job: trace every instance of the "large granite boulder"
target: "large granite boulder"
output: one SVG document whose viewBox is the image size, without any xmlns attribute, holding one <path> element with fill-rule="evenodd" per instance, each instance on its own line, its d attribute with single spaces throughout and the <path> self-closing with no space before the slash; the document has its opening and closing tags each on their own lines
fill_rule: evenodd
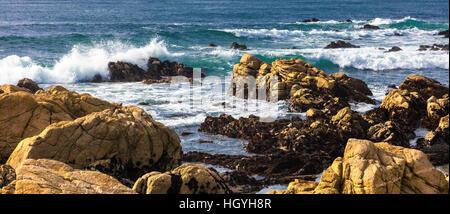
<svg viewBox="0 0 450 214">
<path fill-rule="evenodd" d="M 28 89 L 21 88 L 16 86 L 7 85 L 3 85 L 4 93 L 0 94 L 0 163 L 5 162 L 11 153 L 22 139 L 36 135 L 40 133 L 50 124 L 62 121 L 70 121 L 78 117 L 84 116 L 91 113 L 101 111 L 105 109 L 114 109 L 119 107 L 119 104 L 109 103 L 105 101 L 95 98 L 88 94 L 79 94 L 75 92 L 67 90 L 60 86 L 56 86 L 46 91 L 39 90 L 34 94 L 30 93 Z"/>
<path fill-rule="evenodd" d="M 430 162 L 425 154 L 418 150 L 410 149 L 391 145 L 387 143 L 376 143 L 366 140 L 350 139 L 347 144 L 343 157 L 337 158 L 329 168 L 324 171 L 320 182 L 313 193 L 326 194 L 401 194 L 407 194 L 420 193 L 425 194 L 440 193 L 447 194 L 449 189 L 449 185 L 443 173 L 435 168 Z"/>
<path fill-rule="evenodd" d="M 65 121 L 51 124 L 38 135 L 22 140 L 8 159 L 7 163 L 14 168 L 18 168 L 28 159 L 50 159 L 64 162 L 77 169 L 95 169 L 106 173 L 120 179 L 134 180 L 148 171 L 163 171 L 170 170 L 180 164 L 181 158 L 181 147 L 179 138 L 173 130 L 155 121 L 143 110 L 137 107 L 122 107 L 115 109 L 109 109 L 87 115 L 71 121 Z"/>
<path fill-rule="evenodd" d="M 190 164 L 185 164 L 179 167 L 178 167 L 171 171 L 163 173 L 157 172 L 151 172 L 146 174 L 137 180 L 133 188 L 137 192 L 143 194 L 229 194 L 231 192 L 220 176 L 214 171 L 203 166 Z"/>
<path fill-rule="evenodd" d="M 27 159 L 21 166 L 16 169 L 17 179 L 1 189 L 1 193 L 12 194 L 137 194 L 133 190 L 127 187 L 112 177 L 97 171 L 80 170 L 74 169 L 68 165 L 58 161 L 46 159 L 40 159 L 36 160 L 32 159 Z"/>
</svg>

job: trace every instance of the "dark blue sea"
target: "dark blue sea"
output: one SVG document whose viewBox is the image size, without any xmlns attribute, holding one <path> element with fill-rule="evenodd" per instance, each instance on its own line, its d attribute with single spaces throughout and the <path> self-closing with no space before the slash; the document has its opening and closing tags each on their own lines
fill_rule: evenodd
<svg viewBox="0 0 450 214">
<path fill-rule="evenodd" d="M 132 105 L 145 101 L 152 105 L 142 107 L 157 120 L 173 128 L 179 133 L 187 131 L 197 134 L 181 137 L 184 151 L 202 151 L 212 153 L 241 154 L 248 155 L 242 148 L 245 141 L 204 134 L 196 131 L 206 116 L 227 113 L 236 117 L 259 113 L 262 105 L 268 108 L 261 114 L 271 114 L 280 117 L 289 117 L 292 113 L 286 112 L 286 102 L 261 104 L 258 109 L 223 109 L 220 103 L 229 101 L 229 97 L 224 94 L 230 79 L 233 65 L 238 63 L 243 53 L 250 53 L 270 63 L 279 58 L 302 58 L 329 74 L 342 72 L 365 81 L 374 93 L 373 97 L 379 101 L 383 99 L 390 84 L 399 84 L 409 75 L 417 73 L 433 78 L 448 86 L 449 82 L 449 51 L 418 51 L 420 45 L 448 44 L 450 39 L 435 34 L 449 28 L 449 2 L 445 0 L 391 0 L 387 1 L 359 0 L 312 0 L 246 1 L 202 0 L 136 1 L 113 0 L 109 1 L 91 0 L 68 1 L 60 0 L 0 0 L 0 84 L 14 84 L 23 77 L 32 78 L 45 88 L 60 84 L 72 90 L 89 93 L 106 100 Z M 193 88 L 204 101 L 199 103 L 179 102 L 192 98 L 192 91 L 170 87 L 165 84 L 145 85 L 141 83 L 88 83 L 96 73 L 108 78 L 107 62 L 120 60 L 135 63 L 145 69 L 147 59 L 151 56 L 166 60 L 175 60 L 191 67 L 206 68 L 210 78 L 199 88 Z M 352 49 L 322 49 L 329 43 L 337 40 L 345 40 L 361 47 Z M 249 50 L 242 51 L 229 49 L 232 42 L 245 43 Z M 364 112 L 376 106 L 356 103 L 352 106 L 356 111 Z M 380 30 L 369 30 L 359 29 L 366 24 L 378 25 Z M 403 51 L 385 53 L 391 46 L 399 46 Z M 303 19 L 318 18 L 319 22 L 302 23 Z M 247 105 L 247 101 L 234 101 L 236 106 Z M 209 140 L 214 143 L 200 144 L 198 140 Z M 218 47 L 208 47 L 212 43 Z M 345 22 L 349 18 L 353 22 Z"/>
</svg>

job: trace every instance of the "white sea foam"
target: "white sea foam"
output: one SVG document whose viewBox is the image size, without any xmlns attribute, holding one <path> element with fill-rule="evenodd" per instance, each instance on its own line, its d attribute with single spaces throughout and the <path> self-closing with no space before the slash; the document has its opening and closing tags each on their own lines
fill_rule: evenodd
<svg viewBox="0 0 450 214">
<path fill-rule="evenodd" d="M 178 55 L 169 52 L 163 40 L 159 40 L 158 38 L 154 38 L 146 45 L 142 47 L 137 47 L 116 41 L 103 42 L 90 46 L 75 45 L 70 52 L 62 57 L 51 67 L 43 66 L 37 63 L 28 56 L 22 57 L 15 55 L 11 55 L 4 58 L 0 59 L 0 84 L 10 83 L 15 84 L 19 80 L 24 77 L 33 79 L 39 83 L 70 83 L 91 80 L 95 74 L 99 74 L 106 78 L 108 74 L 107 64 L 111 61 L 123 61 L 137 64 L 145 69 L 146 67 L 146 61 L 150 56 L 157 57 L 173 57 Z"/>
</svg>

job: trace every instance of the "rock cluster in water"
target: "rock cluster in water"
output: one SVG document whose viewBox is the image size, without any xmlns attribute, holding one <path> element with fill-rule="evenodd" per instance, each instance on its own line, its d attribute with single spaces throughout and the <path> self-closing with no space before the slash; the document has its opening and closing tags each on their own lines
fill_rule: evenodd
<svg viewBox="0 0 450 214">
<path fill-rule="evenodd" d="M 262 175 L 267 179 L 280 181 L 287 177 L 303 176 L 321 173 L 333 160 L 344 155 L 344 150 L 352 138 L 369 140 L 375 142 L 383 142 L 387 145 L 399 146 L 391 148 L 413 148 L 422 151 L 426 160 L 436 165 L 448 164 L 448 114 L 449 110 L 448 99 L 449 89 L 435 80 L 419 75 L 410 75 L 398 88 L 389 92 L 379 107 L 362 114 L 351 110 L 348 101 L 373 102 L 368 96 L 371 92 L 363 81 L 342 74 L 328 75 L 299 59 L 277 60 L 270 65 L 248 54 L 242 57 L 241 62 L 234 67 L 233 78 L 235 85 L 247 76 L 254 76 L 259 84 L 273 74 L 279 77 L 275 93 L 281 98 L 289 100 L 291 111 L 306 112 L 306 120 L 295 117 L 291 119 L 280 119 L 273 122 L 263 122 L 256 116 L 236 119 L 228 115 L 223 114 L 217 117 L 207 117 L 200 127 L 199 131 L 249 140 L 245 148 L 249 152 L 258 154 L 257 156 L 247 157 L 228 155 L 212 155 L 195 152 L 190 152 L 184 155 L 184 160 L 219 165 L 250 175 Z M 247 87 L 239 87 L 232 85 L 230 89 L 233 95 L 246 99 L 258 97 Z M 414 130 L 421 127 L 431 130 L 426 137 L 418 140 L 415 146 L 410 145 L 410 141 L 415 138 Z M 449 191 L 440 187 L 433 192 Z M 430 164 L 425 164 L 431 170 L 435 168 Z M 428 191 L 419 190 L 414 193 L 424 193 Z M 309 96 L 298 96 L 306 92 Z M 397 193 L 407 193 L 406 189 Z M 389 152 L 386 156 L 394 155 Z M 243 94 L 238 91 L 245 90 Z M 404 151 L 417 151 L 409 149 Z M 357 191 L 353 193 L 365 193 Z"/>
<path fill-rule="evenodd" d="M 166 77 L 178 76 L 182 76 L 193 79 L 194 71 L 193 67 L 184 66 L 184 64 L 177 62 L 173 62 L 166 60 L 162 61 L 157 58 L 150 57 L 147 62 L 147 71 L 134 64 L 120 61 L 108 63 L 109 77 L 109 81 L 116 82 L 134 82 L 141 81 L 147 84 L 156 83 L 170 83 L 171 79 Z M 101 76 L 99 77 L 94 77 L 94 82 L 101 82 Z M 199 76 L 203 77 L 206 75 L 202 72 Z"/>
<path fill-rule="evenodd" d="M 233 71 L 233 83 L 229 89 L 230 95 L 248 99 L 259 98 L 261 90 L 269 94 L 266 99 L 270 101 L 274 97 L 288 101 L 290 111 L 306 112 L 306 119 L 295 117 L 266 122 L 255 116 L 237 119 L 225 114 L 216 117 L 208 116 L 200 126 L 199 131 L 247 140 L 246 151 L 256 154 L 251 156 L 201 153 L 196 151 L 183 154 L 179 138 L 175 131 L 156 121 L 141 108 L 103 101 L 88 94 L 80 94 L 58 86 L 44 90 L 31 80 L 23 79 L 16 85 L 1 85 L 0 90 L 0 194 L 66 193 L 159 194 L 210 194 L 253 193 L 268 185 L 289 183 L 288 190 L 270 193 L 302 194 L 309 193 L 327 194 L 410 193 L 448 193 L 448 177 L 432 165 L 449 164 L 449 89 L 435 80 L 419 75 L 412 75 L 388 93 L 381 105 L 363 114 L 353 111 L 350 107 L 350 102 L 376 103 L 370 97 L 372 93 L 363 81 L 341 74 L 329 75 L 300 59 L 279 59 L 270 64 L 245 53 Z M 162 82 L 157 76 L 193 75 L 182 64 L 150 58 L 147 72 L 127 63 L 117 63 L 113 65 L 122 81 L 141 81 L 143 77 Z M 181 165 L 181 161 L 206 163 L 226 167 L 232 171 L 221 173 L 203 166 L 190 164 Z M 426 137 L 418 139 L 414 146 L 409 142 L 416 137 L 414 132 L 418 127 L 430 130 Z M 248 76 L 256 80 L 256 88 L 245 84 Z M 315 182 L 316 175 L 323 172 L 320 182 Z M 259 180 L 251 176 L 263 176 Z"/>
</svg>

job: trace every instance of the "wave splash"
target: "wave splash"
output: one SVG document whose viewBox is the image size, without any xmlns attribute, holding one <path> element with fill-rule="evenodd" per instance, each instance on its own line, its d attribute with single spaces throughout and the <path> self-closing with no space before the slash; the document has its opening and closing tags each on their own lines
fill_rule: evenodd
<svg viewBox="0 0 450 214">
<path fill-rule="evenodd" d="M 108 75 L 107 63 L 111 61 L 123 61 L 136 64 L 145 69 L 147 60 L 150 56 L 155 57 L 163 57 L 170 58 L 178 55 L 169 52 L 164 41 L 154 37 L 148 44 L 142 47 L 137 47 L 117 41 L 113 41 L 101 42 L 92 46 L 76 45 L 65 55 L 58 60 L 52 67 L 40 65 L 27 56 L 23 57 L 15 55 L 11 55 L 4 58 L 0 59 L 0 84 L 14 84 L 23 78 L 29 78 L 39 83 L 73 83 L 77 82 L 90 81 L 97 73 L 106 79 Z"/>
</svg>

